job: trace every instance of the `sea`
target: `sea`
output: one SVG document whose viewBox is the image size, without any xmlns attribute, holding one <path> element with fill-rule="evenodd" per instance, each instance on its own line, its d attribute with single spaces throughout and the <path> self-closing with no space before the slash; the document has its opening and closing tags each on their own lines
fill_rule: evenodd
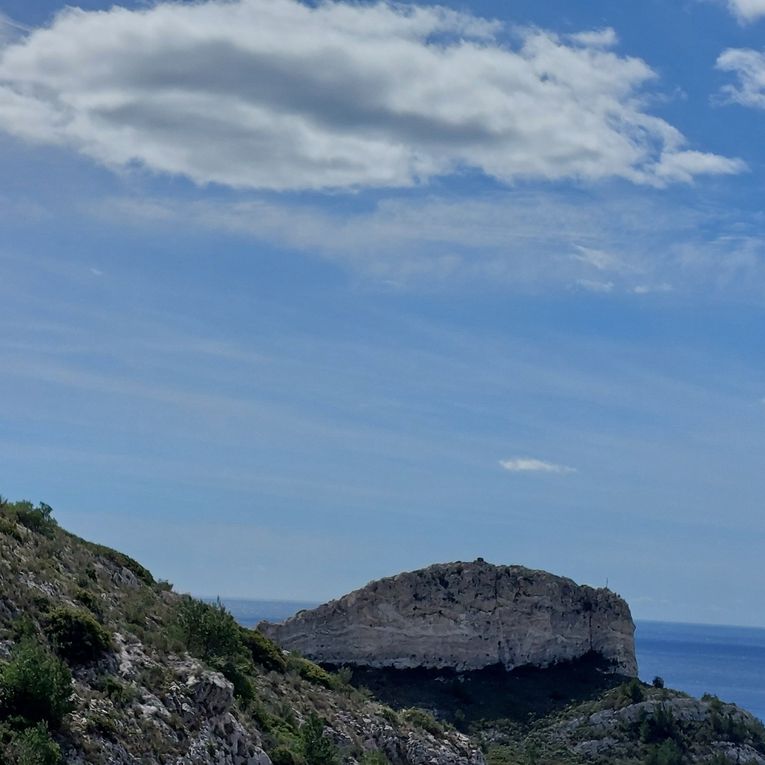
<svg viewBox="0 0 765 765">
<path fill-rule="evenodd" d="M 656 676 L 663 678 L 666 686 L 699 697 L 706 693 L 714 694 L 724 701 L 737 703 L 765 722 L 765 629 L 729 626 L 717 626 L 649 621 L 637 621 L 636 648 L 641 680 L 651 683 Z M 263 620 L 282 621 L 302 609 L 315 607 L 316 603 L 233 599 L 224 599 L 224 603 L 240 624 L 251 627 Z"/>
</svg>

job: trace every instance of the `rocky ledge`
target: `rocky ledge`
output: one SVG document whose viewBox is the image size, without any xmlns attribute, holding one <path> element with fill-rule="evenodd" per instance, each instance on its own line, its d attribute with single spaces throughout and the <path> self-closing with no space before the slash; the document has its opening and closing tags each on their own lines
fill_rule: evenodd
<svg viewBox="0 0 765 765">
<path fill-rule="evenodd" d="M 519 566 L 495 566 L 480 559 L 471 563 L 440 564 L 376 581 L 333 602 L 299 613 L 281 624 L 263 623 L 258 628 L 286 649 L 295 651 L 324 664 L 398 668 L 451 668 L 462 672 L 500 665 L 509 671 L 521 666 L 545 667 L 595 653 L 607 660 L 615 673 L 631 676 L 638 674 L 634 646 L 634 625 L 627 603 L 610 590 L 579 585 L 569 579 Z"/>
</svg>

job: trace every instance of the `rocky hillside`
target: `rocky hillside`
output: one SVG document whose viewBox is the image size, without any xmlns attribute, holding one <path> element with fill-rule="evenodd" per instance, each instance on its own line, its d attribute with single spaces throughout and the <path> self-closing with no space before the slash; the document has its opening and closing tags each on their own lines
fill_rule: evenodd
<svg viewBox="0 0 765 765">
<path fill-rule="evenodd" d="M 765 765 L 765 729 L 750 714 L 710 696 L 700 700 L 604 671 L 594 651 L 572 663 L 507 672 L 499 667 L 468 671 L 436 669 L 395 670 L 342 667 L 333 672 L 293 652 L 285 653 L 259 631 L 241 628 L 223 608 L 175 594 L 168 583 L 155 580 L 143 566 L 121 553 L 80 539 L 57 527 L 48 506 L 0 501 L 0 764 L 7 765 L 431 765 L 689 765 L 739 763 Z M 385 673 L 415 672 L 416 694 L 406 698 Z M 387 706 L 360 685 L 367 682 L 391 701 Z M 439 604 L 420 600 L 421 607 L 435 613 Z"/>
<path fill-rule="evenodd" d="M 340 665 L 403 668 L 450 668 L 464 672 L 501 664 L 508 671 L 520 666 L 544 667 L 580 658 L 593 652 L 603 657 L 617 673 L 634 677 L 637 673 L 634 644 L 634 625 L 627 604 L 612 591 L 577 585 L 572 580 L 517 566 L 494 566 L 480 559 L 471 563 L 441 564 L 377 581 L 326 605 L 301 613 L 281 624 L 261 624 L 260 629 L 287 650 L 296 650 L 318 662 Z"/>
<path fill-rule="evenodd" d="M 643 685 L 633 680 L 591 701 L 572 705 L 557 714 L 549 715 L 524 726 L 506 720 L 488 722 L 474 733 L 488 753 L 489 765 L 518 765 L 522 763 L 537 763 L 541 765 L 717 765 L 765 765 L 765 728 L 756 718 L 732 704 L 727 704 L 712 696 L 694 699 L 676 691 Z"/>
<path fill-rule="evenodd" d="M 286 656 L 257 631 L 241 629 L 224 609 L 175 594 L 168 583 L 156 581 L 144 567 L 121 553 L 77 538 L 58 527 L 48 506 L 0 501 L 0 762 L 4 765 L 42 765 L 98 763 L 105 765 L 270 765 L 330 765 L 344 763 L 419 765 L 431 763 L 484 765 L 484 756 L 461 732 L 435 725 L 429 716 L 407 710 L 393 711 L 351 687 L 343 675 L 331 674 L 296 654 Z"/>
</svg>

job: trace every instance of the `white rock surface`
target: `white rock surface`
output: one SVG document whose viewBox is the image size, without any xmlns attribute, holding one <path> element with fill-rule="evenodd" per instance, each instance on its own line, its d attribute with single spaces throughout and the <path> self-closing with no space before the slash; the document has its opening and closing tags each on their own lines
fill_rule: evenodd
<svg viewBox="0 0 765 765">
<path fill-rule="evenodd" d="M 634 624 L 626 602 L 610 590 L 577 585 L 572 580 L 518 566 L 493 566 L 480 559 L 471 563 L 441 564 L 373 582 L 361 589 L 315 609 L 301 612 L 282 624 L 261 623 L 260 629 L 285 649 L 296 650 L 315 661 L 331 664 L 402 668 L 422 667 L 473 670 L 500 664 L 509 670 L 522 665 L 546 666 L 594 651 L 613 663 L 614 671 L 631 676 L 638 674 L 634 646 Z"/>
</svg>

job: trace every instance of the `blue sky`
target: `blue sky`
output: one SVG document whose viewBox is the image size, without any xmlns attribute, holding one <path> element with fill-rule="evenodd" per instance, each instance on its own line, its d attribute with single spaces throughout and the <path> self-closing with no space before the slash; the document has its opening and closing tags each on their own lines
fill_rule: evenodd
<svg viewBox="0 0 765 765">
<path fill-rule="evenodd" d="M 765 3 L 755 0 L 620 3 L 496 2 L 445 5 L 301 4 L 287 0 L 112 5 L 91 0 L 63 13 L 61 3 L 0 0 L 0 347 L 0 489 L 5 496 L 47 501 L 72 531 L 130 552 L 181 589 L 207 595 L 310 600 L 331 598 L 380 576 L 438 561 L 477 558 L 539 567 L 621 592 L 639 618 L 764 625 L 762 564 L 765 431 L 765 221 L 762 210 L 765 150 Z"/>
</svg>

